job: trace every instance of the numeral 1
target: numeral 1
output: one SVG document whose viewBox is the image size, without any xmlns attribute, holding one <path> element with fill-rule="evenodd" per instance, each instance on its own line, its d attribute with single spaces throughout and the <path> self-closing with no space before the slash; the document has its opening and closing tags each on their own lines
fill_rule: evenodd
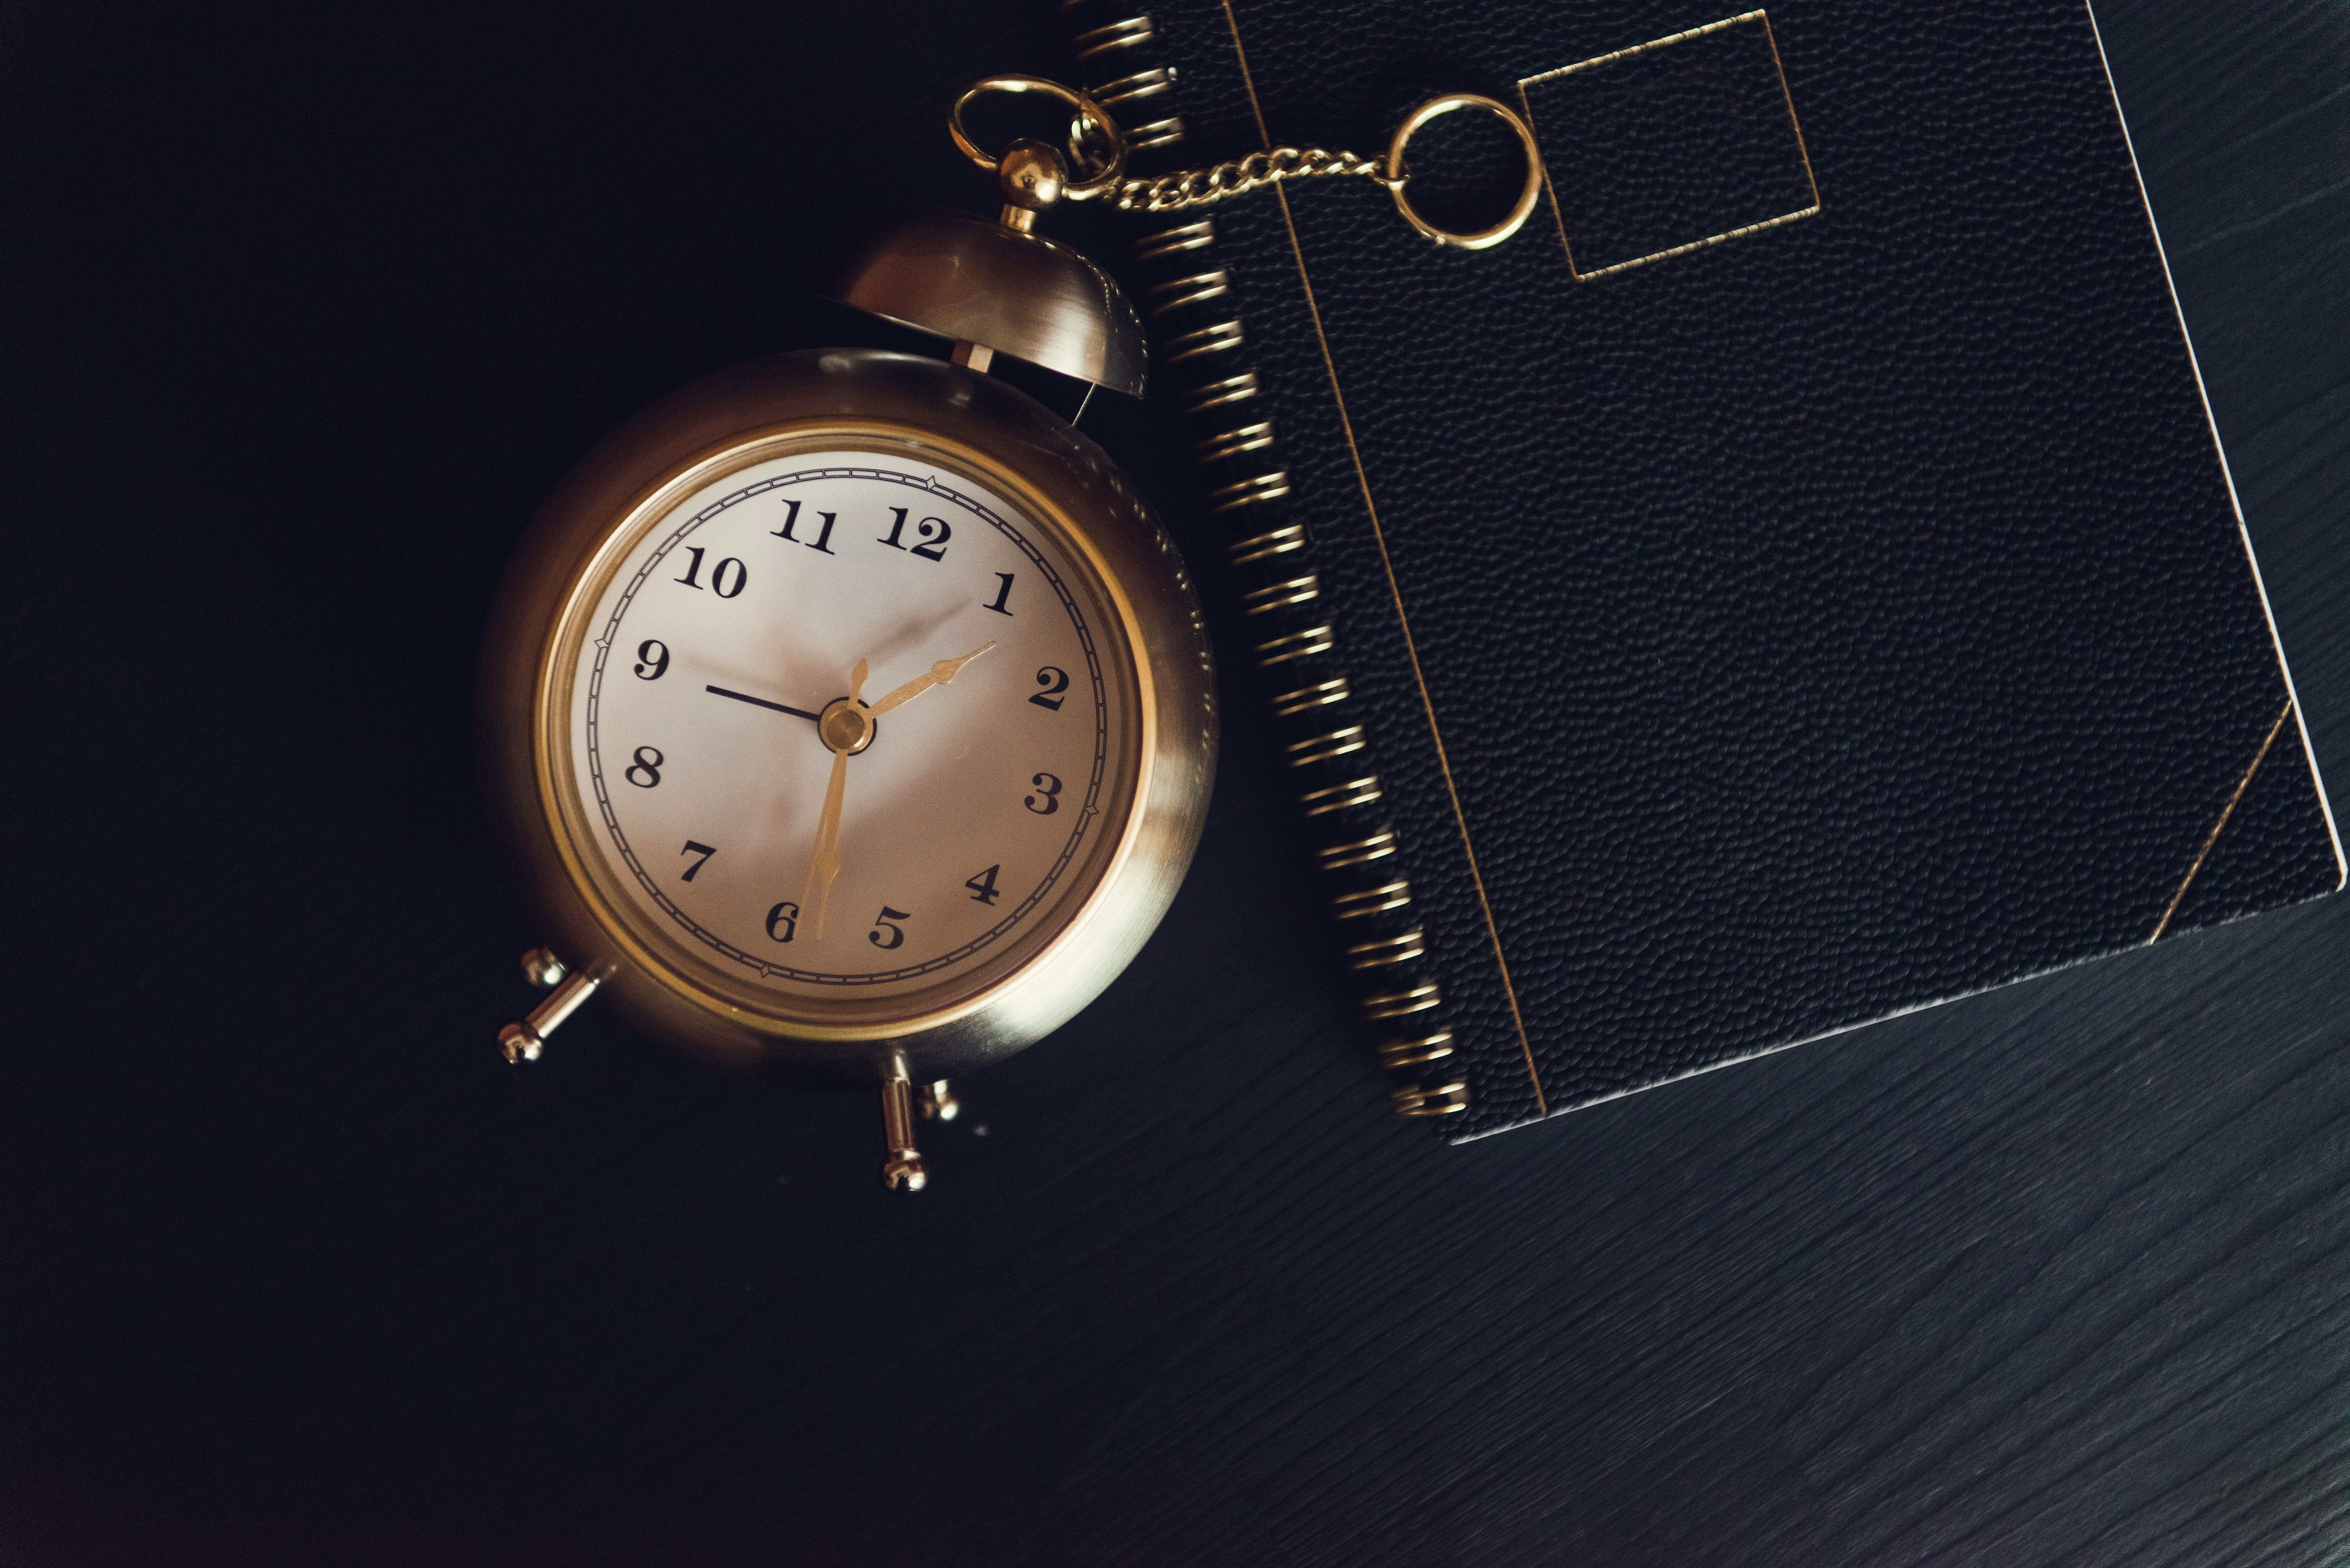
<svg viewBox="0 0 2350 1568">
<path fill-rule="evenodd" d="M 993 611 L 1010 616 L 1013 612 L 1007 607 L 1009 596 L 1014 583 L 1014 573 L 998 573 L 1000 589 L 993 602 L 983 607 Z"/>
<path fill-rule="evenodd" d="M 908 508 L 892 506 L 889 510 L 893 514 L 893 522 L 890 533 L 886 538 L 880 538 L 876 541 L 893 548 L 904 549 L 899 540 L 909 514 Z"/>
</svg>

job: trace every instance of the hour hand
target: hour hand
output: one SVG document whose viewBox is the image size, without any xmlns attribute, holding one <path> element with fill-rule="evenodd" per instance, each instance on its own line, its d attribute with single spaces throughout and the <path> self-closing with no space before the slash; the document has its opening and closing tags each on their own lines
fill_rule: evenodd
<svg viewBox="0 0 2350 1568">
<path fill-rule="evenodd" d="M 889 692 L 873 704 L 870 712 L 878 718 L 935 686 L 950 683 L 964 666 L 998 645 L 992 639 L 961 658 L 935 661 L 928 673 L 907 682 Z"/>
<path fill-rule="evenodd" d="M 793 716 L 816 721 L 821 718 L 818 714 L 712 684 L 704 686 L 707 692 Z"/>
</svg>

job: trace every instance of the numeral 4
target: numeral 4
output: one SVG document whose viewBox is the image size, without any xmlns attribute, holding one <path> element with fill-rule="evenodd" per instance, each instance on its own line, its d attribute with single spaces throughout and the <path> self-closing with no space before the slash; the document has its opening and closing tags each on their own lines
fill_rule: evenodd
<svg viewBox="0 0 2350 1568">
<path fill-rule="evenodd" d="M 966 881 L 964 886 L 972 891 L 973 900 L 993 907 L 1001 896 L 995 885 L 1001 864 L 991 866 Z"/>
</svg>

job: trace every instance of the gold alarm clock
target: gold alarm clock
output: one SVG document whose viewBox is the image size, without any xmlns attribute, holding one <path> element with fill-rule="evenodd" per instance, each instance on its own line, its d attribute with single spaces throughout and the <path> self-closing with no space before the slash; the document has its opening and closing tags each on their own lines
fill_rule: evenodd
<svg viewBox="0 0 2350 1568">
<path fill-rule="evenodd" d="M 499 1038 L 510 1061 L 534 1061 L 557 1023 L 595 994 L 664 1041 L 728 1065 L 882 1088 L 887 1186 L 917 1189 L 926 1179 L 912 1134 L 915 1085 L 931 1110 L 952 1107 L 945 1082 L 1035 1043 L 1095 997 L 1134 956 L 1170 904 L 1202 828 L 1217 746 L 1212 671 L 1199 609 L 1180 556 L 1128 480 L 1073 426 L 985 372 L 1001 352 L 1128 394 L 1142 389 L 1140 324 L 1113 282 L 1079 256 L 1029 232 L 1040 211 L 1115 188 L 1117 166 L 1074 184 L 1054 149 L 1025 141 L 990 163 L 1006 198 L 1001 219 L 920 218 L 884 234 L 847 275 L 846 302 L 952 340 L 950 360 L 851 348 L 784 354 L 708 378 L 647 410 L 602 442 L 547 502 L 507 571 L 484 658 L 482 719 L 491 794 L 546 941 L 524 965 L 552 994 Z M 990 86 L 1065 94 L 1084 126 L 1116 129 L 1090 99 L 1024 78 Z"/>
</svg>

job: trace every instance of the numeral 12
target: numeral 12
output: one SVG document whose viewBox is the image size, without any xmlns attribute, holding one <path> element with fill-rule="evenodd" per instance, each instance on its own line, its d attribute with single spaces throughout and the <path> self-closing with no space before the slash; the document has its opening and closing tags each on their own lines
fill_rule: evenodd
<svg viewBox="0 0 2350 1568">
<path fill-rule="evenodd" d="M 892 506 L 893 521 L 889 535 L 875 540 L 889 547 L 909 550 L 911 554 L 935 562 L 942 560 L 945 547 L 951 535 L 951 526 L 941 518 L 924 518 L 917 525 L 918 537 L 923 541 L 909 547 L 899 542 L 909 516 L 909 508 Z"/>
</svg>

